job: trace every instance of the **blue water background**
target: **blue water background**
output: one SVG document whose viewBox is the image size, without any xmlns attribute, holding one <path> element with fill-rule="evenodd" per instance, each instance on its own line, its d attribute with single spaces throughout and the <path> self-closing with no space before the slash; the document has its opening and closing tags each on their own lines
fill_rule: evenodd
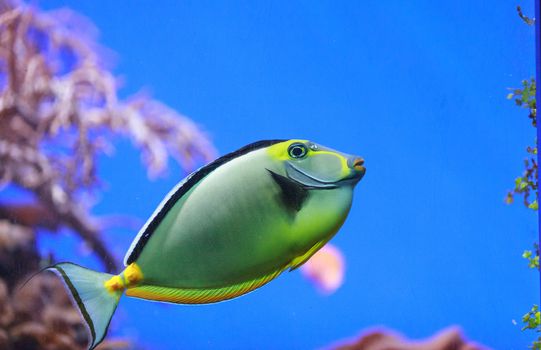
<svg viewBox="0 0 541 350">
<path fill-rule="evenodd" d="M 116 52 L 116 72 L 125 81 L 122 97 L 146 87 L 153 96 L 194 119 L 207 130 L 221 154 L 255 140 L 274 138 L 305 138 L 366 158 L 367 174 L 356 190 L 354 204 L 349 218 L 333 242 L 344 251 L 347 261 L 346 284 L 331 297 L 322 297 L 298 272 L 287 273 L 262 289 L 234 301 L 207 306 L 166 305 L 127 298 L 123 299 L 112 325 L 112 335 L 131 337 L 151 349 L 220 349 L 224 348 L 307 349 L 322 347 L 359 334 L 362 329 L 381 324 L 413 337 L 425 337 L 446 326 L 460 324 L 468 338 L 498 349 L 524 349 L 534 335 L 520 332 L 520 318 L 538 299 L 538 277 L 520 256 L 536 238 L 536 214 L 517 204 L 508 207 L 503 200 L 515 177 L 522 173 L 526 145 L 533 143 L 534 131 L 523 111 L 505 98 L 508 87 L 519 87 L 520 81 L 534 75 L 534 30 L 518 18 L 512 1 L 349 1 L 260 1 L 163 1 L 47 1 L 39 5 L 47 10 L 67 6 L 87 16 L 99 27 L 102 43 Z M 118 140 L 116 156 L 101 158 L 100 173 L 107 185 L 93 211 L 97 215 L 116 213 L 134 216 L 144 222 L 171 187 L 185 175 L 173 163 L 166 177 L 150 182 L 131 143 Z M 47 236 L 42 241 L 43 250 L 53 249 L 58 258 L 100 268 L 94 258 L 80 258 L 80 243 L 66 232 L 60 238 Z M 122 257 L 136 232 L 128 229 L 109 229 L 105 237 L 116 254 Z M 533 13 L 532 1 L 522 2 L 524 13 Z"/>
</svg>

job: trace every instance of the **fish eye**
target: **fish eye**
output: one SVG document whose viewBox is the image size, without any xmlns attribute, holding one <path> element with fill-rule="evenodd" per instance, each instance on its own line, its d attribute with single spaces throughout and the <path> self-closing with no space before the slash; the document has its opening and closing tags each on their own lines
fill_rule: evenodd
<svg viewBox="0 0 541 350">
<path fill-rule="evenodd" d="M 295 144 L 290 145 L 288 149 L 288 153 L 291 158 L 301 158 L 305 157 L 308 151 L 307 147 L 303 144 L 297 143 L 293 143 Z"/>
</svg>

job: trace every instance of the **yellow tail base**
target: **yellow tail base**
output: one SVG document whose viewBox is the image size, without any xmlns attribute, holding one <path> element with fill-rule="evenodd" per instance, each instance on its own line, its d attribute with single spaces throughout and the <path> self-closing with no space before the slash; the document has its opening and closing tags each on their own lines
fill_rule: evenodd
<svg viewBox="0 0 541 350">
<path fill-rule="evenodd" d="M 137 263 L 133 263 L 128 265 L 124 271 L 118 275 L 112 277 L 104 283 L 104 287 L 111 293 L 122 292 L 128 288 L 133 287 L 143 280 L 143 274 Z"/>
</svg>

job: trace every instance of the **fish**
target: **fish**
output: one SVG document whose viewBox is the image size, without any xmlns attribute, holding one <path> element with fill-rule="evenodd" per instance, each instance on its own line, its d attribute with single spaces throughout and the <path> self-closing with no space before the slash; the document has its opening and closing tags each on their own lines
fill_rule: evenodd
<svg viewBox="0 0 541 350">
<path fill-rule="evenodd" d="M 235 298 L 261 287 L 287 270 L 296 270 L 332 238 L 343 224 L 351 208 L 354 188 L 365 174 L 364 160 L 360 157 L 342 153 L 307 140 L 288 139 L 257 141 L 221 157 L 193 172 L 171 190 L 137 234 L 124 259 L 125 270 L 116 275 L 94 271 L 70 262 L 60 262 L 48 268 L 62 278 L 75 304 L 80 311 L 91 335 L 88 348 L 93 349 L 104 339 L 107 329 L 122 295 L 155 301 L 182 304 L 208 304 Z"/>
</svg>

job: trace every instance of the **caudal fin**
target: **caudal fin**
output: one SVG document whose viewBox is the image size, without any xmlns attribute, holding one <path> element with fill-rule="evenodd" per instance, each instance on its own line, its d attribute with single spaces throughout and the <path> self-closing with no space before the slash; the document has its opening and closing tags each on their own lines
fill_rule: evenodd
<svg viewBox="0 0 541 350">
<path fill-rule="evenodd" d="M 89 349 L 93 349 L 102 341 L 106 334 L 111 319 L 121 296 L 123 291 L 110 291 L 105 286 L 105 282 L 111 279 L 113 275 L 98 272 L 70 263 L 59 263 L 47 269 L 55 272 L 63 279 L 67 286 L 89 329 L 92 338 L 89 344 Z"/>
</svg>

